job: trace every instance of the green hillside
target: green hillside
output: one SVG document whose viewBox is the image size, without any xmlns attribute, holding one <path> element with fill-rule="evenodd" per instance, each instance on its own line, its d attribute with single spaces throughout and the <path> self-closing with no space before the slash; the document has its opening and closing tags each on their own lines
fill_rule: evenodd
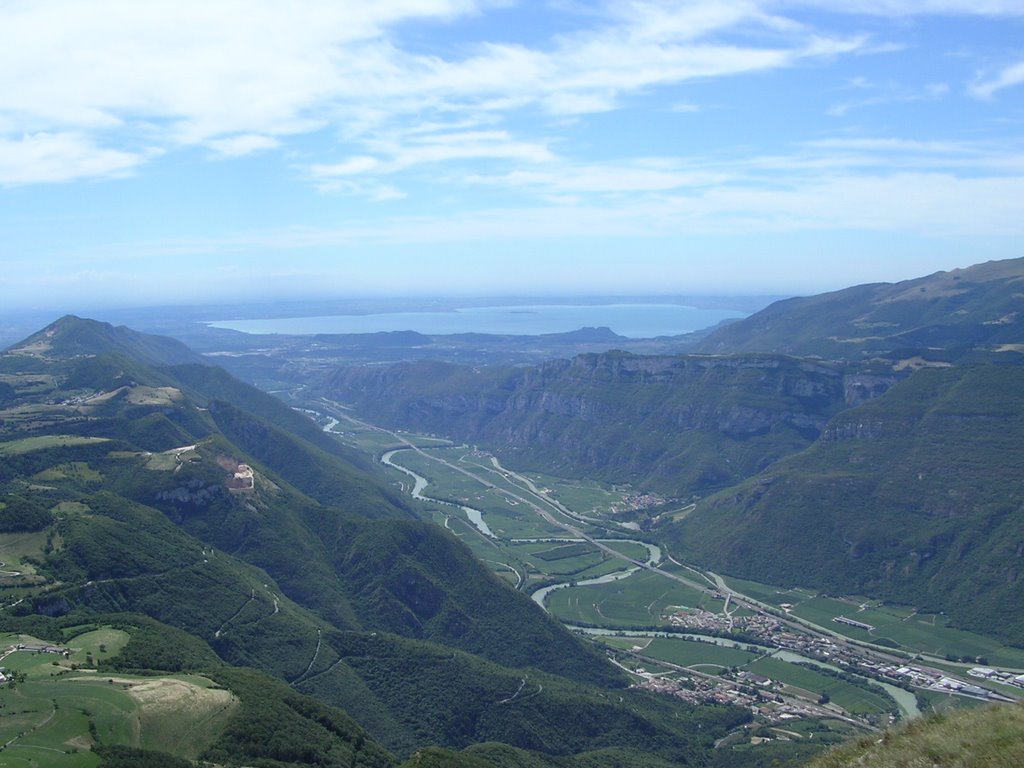
<svg viewBox="0 0 1024 768">
<path fill-rule="evenodd" d="M 1014 358 L 1018 363 L 1024 348 L 1024 315 L 1020 310 L 1024 286 L 1024 258 L 975 265 L 894 284 L 861 285 L 825 294 L 779 301 L 743 320 L 721 327 L 697 343 L 694 350 L 707 353 L 736 353 L 769 352 L 840 359 L 859 359 L 879 356 L 895 360 L 920 358 L 950 360 L 982 355 Z"/>
<path fill-rule="evenodd" d="M 677 555 L 725 573 L 777 584 L 810 586 L 840 594 L 865 594 L 917 606 L 923 611 L 945 611 L 957 625 L 990 633 L 1014 644 L 1024 643 L 1024 571 L 1020 566 L 1024 536 L 1024 481 L 1019 470 L 1024 464 L 1024 370 L 1018 366 L 987 366 L 921 370 L 880 398 L 836 416 L 812 448 L 776 464 L 745 483 L 700 502 L 692 514 L 663 533 Z"/>
<path fill-rule="evenodd" d="M 193 673 L 231 692 L 237 713 L 210 727 L 201 754 L 131 736 L 139 729 L 121 725 L 91 734 L 88 716 L 69 719 L 57 736 L 72 765 L 96 765 L 96 754 L 111 765 L 168 763 L 166 753 L 231 765 L 386 765 L 429 745 L 461 750 L 483 741 L 509 744 L 529 763 L 603 750 L 686 763 L 703 760 L 717 739 L 750 716 L 731 707 L 705 709 L 627 691 L 621 672 L 554 622 L 534 603 L 493 574 L 447 531 L 415 519 L 393 491 L 377 483 L 371 464 L 352 460 L 311 422 L 271 398 L 210 368 L 148 364 L 106 344 L 108 329 L 74 318 L 49 326 L 45 344 L 23 343 L 0 357 L 5 393 L 0 416 L 0 630 L 57 642 L 74 626 L 106 626 L 131 638 L 119 649 L 94 650 L 81 668 L 101 667 L 99 674 Z M 40 689 L 37 701 L 63 701 L 61 692 Z M 128 705 L 134 681 L 109 706 Z M 76 341 L 70 358 L 61 352 L 65 332 Z M 54 707 L 39 705 L 40 723 Z"/>
<path fill-rule="evenodd" d="M 942 714 L 916 721 L 901 729 L 886 733 L 880 738 L 866 738 L 823 755 L 808 763 L 808 768 L 846 768 L 854 766 L 867 766 L 871 768 L 906 768 L 912 766 L 949 766 L 957 768 L 1017 768 L 1024 750 L 1024 707 L 1017 705 L 993 707 L 976 710 Z"/>
<path fill-rule="evenodd" d="M 167 337 L 141 333 L 128 328 L 67 315 L 20 342 L 11 346 L 8 351 L 21 355 L 69 360 L 77 356 L 90 356 L 100 354 L 118 354 L 147 365 L 207 364 L 204 358 L 181 342 Z"/>
</svg>

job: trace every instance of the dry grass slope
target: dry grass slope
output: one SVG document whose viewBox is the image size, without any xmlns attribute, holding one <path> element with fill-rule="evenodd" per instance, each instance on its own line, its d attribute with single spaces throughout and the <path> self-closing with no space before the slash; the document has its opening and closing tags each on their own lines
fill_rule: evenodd
<svg viewBox="0 0 1024 768">
<path fill-rule="evenodd" d="M 904 728 L 887 732 L 879 739 L 868 737 L 825 754 L 810 762 L 807 768 L 844 768 L 855 766 L 867 768 L 1018 768 L 1024 763 L 1024 705 L 1003 705 L 968 711 L 936 715 L 911 722 Z"/>
</svg>

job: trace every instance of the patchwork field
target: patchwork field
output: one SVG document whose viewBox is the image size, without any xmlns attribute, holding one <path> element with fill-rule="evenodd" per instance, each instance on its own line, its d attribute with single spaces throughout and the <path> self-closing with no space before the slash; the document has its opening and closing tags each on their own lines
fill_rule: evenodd
<svg viewBox="0 0 1024 768">
<path fill-rule="evenodd" d="M 125 632 L 109 628 L 101 628 L 79 635 L 58 647 L 68 653 L 45 652 L 31 649 L 49 645 L 46 641 L 24 636 L 0 635 L 0 665 L 11 680 L 0 689 L 0 746 L 0 766 L 55 766 L 59 768 L 98 765 L 99 759 L 88 750 L 95 743 L 127 745 L 196 757 L 221 734 L 237 703 L 233 695 L 203 677 L 182 675 L 151 677 L 104 674 L 78 666 L 116 654 L 129 638 Z M 18 644 L 31 647 L 25 650 L 16 650 Z"/>
</svg>

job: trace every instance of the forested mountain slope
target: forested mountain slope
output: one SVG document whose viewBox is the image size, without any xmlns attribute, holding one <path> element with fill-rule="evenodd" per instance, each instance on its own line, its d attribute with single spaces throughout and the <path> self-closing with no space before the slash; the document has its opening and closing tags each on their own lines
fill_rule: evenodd
<svg viewBox="0 0 1024 768">
<path fill-rule="evenodd" d="M 845 594 L 867 594 L 946 613 L 960 626 L 974 628 L 1017 644 L 1024 643 L 1024 481 L 1024 367 L 987 365 L 921 370 L 879 398 L 835 416 L 812 448 L 779 462 L 746 482 L 701 501 L 691 515 L 664 532 L 676 554 L 727 573 L 774 583 L 810 586 Z"/>
<path fill-rule="evenodd" d="M 403 502 L 365 467 L 353 464 L 315 426 L 282 404 L 218 371 L 193 364 L 154 365 L 133 357 L 119 340 L 131 333 L 67 317 L 0 357 L 0 545 L 5 565 L 0 576 L 0 630 L 58 638 L 65 628 L 124 620 L 150 641 L 140 650 L 130 642 L 124 651 L 138 670 L 201 670 L 256 707 L 251 667 L 278 680 L 262 687 L 269 700 L 226 727 L 227 742 L 211 742 L 209 757 L 220 764 L 393 764 L 395 757 L 432 744 L 460 750 L 482 740 L 558 755 L 570 766 L 574 756 L 606 748 L 624 750 L 637 765 L 644 756 L 681 762 L 701 761 L 718 737 L 748 715 L 732 708 L 700 709 L 627 691 L 622 673 L 478 562 L 468 548 L 434 524 L 415 520 Z M 169 663 L 176 653 L 139 628 L 140 615 L 169 627 L 177 647 L 194 647 L 196 661 Z M 302 713 L 292 732 L 259 753 L 267 718 L 290 723 L 285 710 Z M 529 697 L 515 701 L 529 680 Z"/>
</svg>

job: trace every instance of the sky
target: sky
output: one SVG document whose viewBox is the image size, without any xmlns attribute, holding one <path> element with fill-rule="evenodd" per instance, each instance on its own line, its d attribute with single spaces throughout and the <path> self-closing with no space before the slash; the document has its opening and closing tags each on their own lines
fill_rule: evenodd
<svg viewBox="0 0 1024 768">
<path fill-rule="evenodd" d="M 463 295 L 800 294 L 871 282 L 897 280 L 1024 254 L 1024 0 L 728 0 L 583 2 L 576 0 L 217 0 L 3 0 L 0 4 L 0 308 L 62 308 L 367 296 Z"/>
</svg>

